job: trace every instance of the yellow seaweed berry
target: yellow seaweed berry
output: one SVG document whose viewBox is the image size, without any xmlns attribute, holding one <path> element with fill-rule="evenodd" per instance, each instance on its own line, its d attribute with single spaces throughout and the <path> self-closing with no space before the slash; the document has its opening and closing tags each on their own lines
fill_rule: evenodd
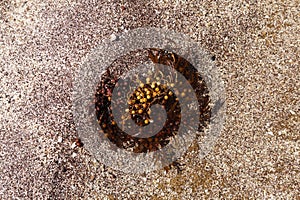
<svg viewBox="0 0 300 200">
<path fill-rule="evenodd" d="M 134 104 L 136 101 L 137 100 L 132 100 L 132 104 Z"/>
<path fill-rule="evenodd" d="M 148 78 L 150 77 L 146 78 L 146 83 L 150 83 L 150 78 Z"/>
</svg>

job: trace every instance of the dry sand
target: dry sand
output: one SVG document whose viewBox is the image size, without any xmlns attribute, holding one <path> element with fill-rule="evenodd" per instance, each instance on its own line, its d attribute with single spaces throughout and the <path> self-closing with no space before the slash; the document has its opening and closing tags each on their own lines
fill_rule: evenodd
<svg viewBox="0 0 300 200">
<path fill-rule="evenodd" d="M 300 4 L 300 0 L 284 1 L 188 1 L 180 0 L 171 2 L 167 0 L 152 1 L 83 1 L 1 0 L 0 5 L 0 163 L 0 199 L 171 199 L 232 198 L 237 199 L 248 198 L 259 199 L 268 198 L 300 199 L 300 98 Z M 70 96 L 76 71 L 86 56 L 102 39 L 137 27 L 157 27 L 169 29 L 184 33 L 201 43 L 202 47 L 216 56 L 215 64 L 222 72 L 224 81 L 226 85 L 227 115 L 225 127 L 212 152 L 203 160 L 193 159 L 196 153 L 192 151 L 180 160 L 183 165 L 183 171 L 179 174 L 175 168 L 166 173 L 162 170 L 143 176 L 125 174 L 111 169 L 96 161 L 84 148 L 72 146 L 72 140 L 77 136 L 72 119 Z"/>
</svg>

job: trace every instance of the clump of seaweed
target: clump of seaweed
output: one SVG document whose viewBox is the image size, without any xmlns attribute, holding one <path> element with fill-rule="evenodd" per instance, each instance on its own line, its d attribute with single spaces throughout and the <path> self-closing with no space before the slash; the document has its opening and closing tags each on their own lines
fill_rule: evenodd
<svg viewBox="0 0 300 200">
<path fill-rule="evenodd" d="M 122 116 L 123 121 L 132 120 L 139 126 L 146 126 L 152 122 L 151 115 L 151 106 L 155 104 L 160 104 L 166 110 L 167 118 L 163 128 L 158 133 L 151 137 L 143 138 L 133 136 L 123 131 L 115 121 L 113 116 L 111 103 L 112 99 L 112 92 L 115 86 L 119 83 L 118 87 L 129 87 L 125 81 L 122 86 L 118 81 L 122 74 L 126 73 L 129 67 L 109 67 L 105 73 L 101 76 L 101 81 L 97 87 L 95 95 L 95 106 L 98 122 L 107 138 L 118 147 L 130 151 L 137 153 L 145 153 L 158 150 L 167 145 L 172 138 L 177 134 L 181 121 L 181 111 L 179 102 L 177 96 L 167 86 L 149 78 L 137 88 L 132 91 L 134 91 L 127 100 L 128 106 L 126 110 L 126 115 Z M 159 49 L 147 49 L 147 56 L 153 63 L 166 65 L 173 68 L 182 74 L 186 78 L 193 89 L 197 97 L 200 111 L 199 116 L 199 125 L 198 130 L 203 130 L 209 120 L 210 116 L 209 98 L 207 86 L 195 68 L 185 59 L 174 53 Z M 120 94 L 120 101 L 124 101 L 123 96 Z M 176 80 L 172 80 L 173 84 L 177 84 Z M 187 94 L 177 94 L 183 96 Z M 169 77 L 161 77 L 164 78 L 171 78 Z"/>
</svg>

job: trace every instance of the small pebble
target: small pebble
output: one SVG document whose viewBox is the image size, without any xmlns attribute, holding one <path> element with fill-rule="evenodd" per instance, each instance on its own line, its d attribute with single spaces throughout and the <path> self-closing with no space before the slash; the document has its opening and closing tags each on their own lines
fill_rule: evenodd
<svg viewBox="0 0 300 200">
<path fill-rule="evenodd" d="M 267 135 L 274 136 L 273 132 L 271 131 L 266 132 Z"/>
<path fill-rule="evenodd" d="M 296 115 L 296 114 L 293 110 L 289 110 L 292 115 Z"/>
<path fill-rule="evenodd" d="M 74 158 L 77 156 L 77 153 L 72 153 L 71 157 Z"/>
<path fill-rule="evenodd" d="M 117 36 L 115 34 L 111 34 L 110 37 L 110 41 L 116 41 L 117 40 Z"/>
<path fill-rule="evenodd" d="M 71 146 L 72 150 L 73 149 L 77 146 L 76 143 L 77 142 L 73 142 Z"/>
<path fill-rule="evenodd" d="M 57 143 L 61 143 L 63 140 L 64 139 L 60 136 L 59 136 L 57 141 L 59 142 Z"/>
</svg>

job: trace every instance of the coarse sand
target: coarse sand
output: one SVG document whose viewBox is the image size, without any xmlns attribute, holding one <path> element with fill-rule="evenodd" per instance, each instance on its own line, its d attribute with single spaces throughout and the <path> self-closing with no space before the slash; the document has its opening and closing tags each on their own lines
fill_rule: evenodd
<svg viewBox="0 0 300 200">
<path fill-rule="evenodd" d="M 300 199 L 300 98 L 300 0 L 229 1 L 169 0 L 125 1 L 111 0 L 107 1 L 59 0 L 1 0 L 0 6 L 0 199 L 204 199 L 247 199 Z M 183 157 L 179 159 L 183 171 L 179 172 L 174 167 L 167 172 L 163 169 L 143 175 L 126 174 L 112 169 L 98 162 L 85 148 L 73 145 L 73 139 L 77 137 L 71 110 L 71 95 L 76 71 L 83 62 L 86 56 L 101 40 L 138 27 L 153 27 L 169 29 L 186 34 L 215 56 L 215 64 L 222 73 L 226 89 L 227 116 L 224 129 L 210 154 L 203 159 L 194 159 L 198 148 L 193 148 Z"/>
</svg>

